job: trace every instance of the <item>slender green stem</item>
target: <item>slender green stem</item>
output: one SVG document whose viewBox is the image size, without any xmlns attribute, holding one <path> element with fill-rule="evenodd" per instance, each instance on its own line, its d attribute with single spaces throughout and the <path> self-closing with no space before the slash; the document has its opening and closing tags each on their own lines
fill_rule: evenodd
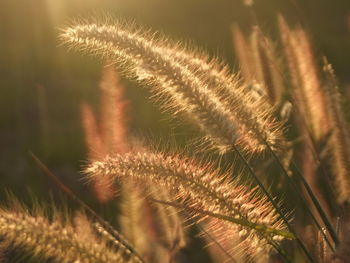
<svg viewBox="0 0 350 263">
<path fill-rule="evenodd" d="M 296 165 L 292 162 L 293 167 L 294 167 L 299 178 L 304 185 L 310 197 L 322 219 L 330 234 L 334 242 L 335 246 L 338 246 L 339 240 L 335 230 L 327 216 L 321 206 L 316 196 Z M 307 135 L 311 142 L 311 147 L 307 142 L 306 145 L 311 150 L 314 160 L 319 164 L 321 168 L 321 172 L 325 177 L 328 175 L 325 169 L 323 164 L 320 159 L 318 152 L 316 149 L 316 143 L 314 138 L 304 118 L 300 111 L 297 105 L 296 109 L 300 118 L 301 123 L 307 131 Z M 265 142 L 270 152 L 274 155 L 276 160 L 280 163 L 279 159 L 272 150 L 270 146 Z M 329 243 L 328 239 L 325 239 L 330 248 L 334 251 L 334 249 Z M 324 231 L 320 230 L 323 236 L 325 236 Z M 283 168 L 284 173 L 286 172 L 283 166 L 279 165 Z"/>
<path fill-rule="evenodd" d="M 167 205 L 186 210 L 191 210 L 197 212 L 195 213 L 199 213 L 217 218 L 223 220 L 238 224 L 241 224 L 241 222 L 237 221 L 237 219 L 231 217 L 225 216 L 207 211 L 200 209 L 196 209 L 192 207 L 188 208 L 180 204 L 174 203 L 176 202 L 171 202 L 162 200 L 158 200 L 153 198 L 150 198 L 151 201 L 162 204 Z M 264 227 L 265 232 L 262 232 L 262 236 L 266 239 L 269 244 L 271 244 L 282 257 L 285 262 L 290 263 L 291 263 L 291 260 L 285 252 L 285 251 L 278 246 L 271 238 L 266 236 L 267 235 L 263 234 L 270 231 L 265 231 L 269 228 Z M 227 256 L 231 258 L 235 263 L 236 261 L 216 240 L 199 225 L 203 232 L 207 234 L 224 252 Z M 273 233 L 283 236 L 286 238 L 291 239 L 295 239 L 295 238 L 294 234 L 289 232 L 283 231 L 274 230 Z M 259 229 L 255 228 L 250 225 L 248 226 L 259 231 Z"/>
<path fill-rule="evenodd" d="M 220 249 L 221 251 L 235 263 L 237 263 L 237 261 L 227 252 L 225 248 L 223 248 L 221 244 L 209 233 L 199 224 L 196 224 L 200 230 L 208 236 Z M 164 201 L 166 200 L 160 200 L 152 198 L 148 198 L 150 201 L 164 205 L 171 206 L 180 209 L 182 209 L 187 212 L 188 208 L 184 206 L 174 202 Z M 201 211 L 195 211 L 200 213 L 203 211 L 199 209 L 197 209 Z M 193 210 L 193 208 L 190 209 Z M 208 215 L 207 212 L 206 215 Z M 203 212 L 205 212 L 204 210 Z"/>
<path fill-rule="evenodd" d="M 233 146 L 233 148 L 248 170 L 250 174 L 273 206 L 279 214 L 282 220 L 284 221 L 288 228 L 290 232 L 294 234 L 296 240 L 300 247 L 303 251 L 311 263 L 312 262 L 316 262 L 309 252 L 308 251 L 303 243 L 299 237 L 298 237 L 285 216 L 280 209 L 275 201 L 256 175 L 252 167 L 251 166 L 241 153 L 237 147 Z"/>
<path fill-rule="evenodd" d="M 195 212 L 213 217 L 236 224 L 247 227 L 253 229 L 254 229 L 262 233 L 272 234 L 276 235 L 281 236 L 288 239 L 294 239 L 296 238 L 294 234 L 290 232 L 280 230 L 268 227 L 242 219 L 211 212 L 206 210 L 198 209 L 192 207 L 190 208 L 186 208 L 188 207 L 172 202 L 164 201 L 151 198 L 149 199 L 152 201 L 173 206 L 179 208 L 190 210 Z"/>
<path fill-rule="evenodd" d="M 295 170 L 298 177 L 302 182 L 306 189 L 312 201 L 321 217 L 331 236 L 335 244 L 339 242 L 336 234 L 333 227 L 330 222 L 327 216 L 323 210 L 317 198 L 309 185 L 294 162 L 292 162 L 293 167 Z M 308 212 L 319 229 L 321 233 L 325 239 L 330 248 L 334 251 L 334 247 L 331 244 L 327 236 L 313 214 L 310 210 L 307 205 L 307 201 L 304 199 L 302 194 L 299 189 L 292 180 L 288 174 L 280 159 L 267 143 L 266 144 L 267 148 L 271 153 L 287 179 L 297 192 L 301 199 L 304 203 L 306 207 Z"/>
<path fill-rule="evenodd" d="M 337 235 L 335 230 L 326 214 L 322 208 L 319 201 L 313 192 L 310 186 L 302 175 L 300 171 L 296 165 L 292 162 L 293 167 L 296 171 L 296 173 L 302 182 L 306 189 L 318 212 L 328 230 L 336 246 L 339 244 L 339 239 Z"/>
<path fill-rule="evenodd" d="M 279 245 L 278 247 L 278 243 L 277 245 L 273 240 L 269 240 L 269 242 L 279 254 L 280 255 L 281 255 L 284 262 L 288 263 L 292 263 L 292 260 L 291 259 L 282 248 L 281 249 Z"/>
</svg>

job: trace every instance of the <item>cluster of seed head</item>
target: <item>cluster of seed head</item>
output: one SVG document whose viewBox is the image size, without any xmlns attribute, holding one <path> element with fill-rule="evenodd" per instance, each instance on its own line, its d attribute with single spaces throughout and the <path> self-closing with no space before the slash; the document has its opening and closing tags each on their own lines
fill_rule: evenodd
<svg viewBox="0 0 350 263">
<path fill-rule="evenodd" d="M 261 196 L 256 189 L 251 190 L 230 180 L 230 173 L 223 174 L 218 170 L 213 168 L 212 164 L 200 164 L 191 159 L 179 156 L 165 155 L 161 153 L 144 152 L 142 153 L 131 153 L 123 155 L 117 155 L 113 157 L 109 157 L 102 161 L 95 161 L 84 170 L 90 177 L 101 176 L 107 176 L 125 178 L 133 178 L 141 180 L 146 180 L 150 179 L 155 183 L 167 187 L 174 198 L 173 200 L 180 200 L 186 210 L 190 211 L 195 217 L 201 220 L 208 218 L 208 213 L 214 215 L 222 215 L 232 219 L 239 224 L 231 224 L 231 229 L 234 229 L 236 234 L 240 233 L 241 237 L 250 238 L 260 242 L 255 243 L 257 247 L 265 247 L 266 243 L 264 236 L 268 236 L 271 239 L 277 240 L 284 238 L 273 232 L 264 231 L 268 229 L 282 230 L 285 229 L 284 225 L 278 217 L 275 211 L 263 196 Z"/>
<path fill-rule="evenodd" d="M 327 108 L 332 129 L 332 134 L 330 140 L 331 147 L 329 149 L 331 156 L 331 166 L 334 176 L 337 195 L 337 201 L 340 203 L 350 203 L 350 140 L 348 126 L 343 112 L 341 108 L 341 96 L 338 87 L 337 79 L 336 78 L 331 65 L 328 64 L 323 67 L 327 77 L 326 89 L 327 93 Z"/>
<path fill-rule="evenodd" d="M 0 235 L 3 239 L 5 243 L 11 246 L 24 248 L 34 256 L 38 256 L 46 258 L 51 258 L 56 262 L 64 262 L 68 263 L 73 262 L 91 263 L 100 262 L 125 262 L 119 253 L 112 251 L 107 247 L 105 243 L 93 236 L 88 239 L 84 238 L 81 240 L 80 236 L 76 233 L 72 225 L 64 225 L 58 220 L 50 222 L 45 218 L 41 216 L 32 216 L 26 212 L 22 211 L 15 212 L 2 210 L 0 214 Z"/>
<path fill-rule="evenodd" d="M 260 152 L 266 149 L 266 142 L 274 149 L 280 149 L 283 145 L 283 137 L 280 124 L 272 117 L 272 109 L 263 97 L 257 97 L 250 89 L 239 83 L 237 76 L 231 74 L 227 67 L 214 60 L 210 60 L 207 56 L 188 52 L 178 45 L 173 46 L 165 40 L 154 40 L 151 34 L 147 35 L 139 30 L 121 23 L 115 25 L 91 23 L 69 27 L 62 32 L 61 38 L 70 45 L 84 51 L 102 56 L 120 64 L 126 65 L 126 72 L 141 82 L 148 84 L 157 99 L 165 109 L 170 110 L 174 113 L 183 113 L 202 130 L 209 142 L 223 153 L 231 149 L 235 144 L 250 152 Z"/>
</svg>

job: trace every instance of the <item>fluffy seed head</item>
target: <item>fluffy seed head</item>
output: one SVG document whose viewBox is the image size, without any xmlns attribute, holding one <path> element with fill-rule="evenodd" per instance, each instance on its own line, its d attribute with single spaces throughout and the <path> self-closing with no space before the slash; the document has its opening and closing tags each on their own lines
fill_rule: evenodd
<svg viewBox="0 0 350 263">
<path fill-rule="evenodd" d="M 327 79 L 326 87 L 327 95 L 326 93 L 327 108 L 332 129 L 332 132 L 330 140 L 329 150 L 331 155 L 331 167 L 334 175 L 337 194 L 337 201 L 340 203 L 350 203 L 350 139 L 349 132 L 345 116 L 341 108 L 341 95 L 338 89 L 338 84 L 332 66 L 327 63 L 324 67 Z"/>
<path fill-rule="evenodd" d="M 2 209 L 0 211 L 0 235 L 5 245 L 18 247 L 30 252 L 34 256 L 49 258 L 57 262 L 65 262 L 63 263 L 76 262 L 90 263 L 97 262 L 126 262 L 119 252 L 115 252 L 108 248 L 106 244 L 95 236 L 91 234 L 88 239 L 86 236 L 78 235 L 73 225 L 69 224 L 63 224 L 58 218 L 51 223 L 44 217 L 39 215 L 33 216 L 24 211 L 13 211 Z M 134 262 L 132 260 L 128 262 Z"/>
<path fill-rule="evenodd" d="M 188 158 L 178 156 L 166 155 L 159 153 L 145 152 L 147 153 L 133 153 L 106 158 L 104 161 L 98 161 L 93 163 L 84 170 L 90 177 L 101 176 L 108 176 L 124 178 L 135 178 L 139 180 L 150 180 L 157 184 L 167 187 L 174 199 L 172 200 L 180 200 L 184 208 L 193 213 L 194 217 L 204 220 L 209 217 L 214 217 L 224 221 L 230 226 L 231 230 L 237 233 L 243 230 L 247 233 L 247 237 L 251 238 L 256 241 L 255 247 L 264 250 L 269 247 L 266 241 L 276 236 L 287 237 L 292 238 L 289 233 L 285 232 L 285 227 L 275 211 L 263 196 L 259 194 L 256 189 L 251 190 L 228 179 L 228 174 L 223 174 L 214 168 L 209 164 L 199 164 Z"/>
<path fill-rule="evenodd" d="M 91 23 L 92 24 L 80 24 L 65 29 L 61 35 L 62 40 L 70 45 L 84 51 L 105 57 L 114 62 L 125 65 L 127 74 L 141 82 L 148 84 L 158 101 L 167 109 L 171 109 L 175 114 L 182 113 L 201 129 L 210 143 L 223 153 L 229 150 L 236 145 L 250 152 L 260 152 L 266 149 L 266 142 L 274 149 L 283 148 L 283 138 L 280 124 L 272 117 L 272 109 L 263 98 L 256 98 L 250 89 L 240 84 L 236 76 L 230 74 L 226 67 L 214 60 L 209 60 L 206 55 L 194 54 L 178 46 L 173 46 L 166 41 L 155 40 L 151 34 L 146 35 L 139 30 L 121 23 L 115 25 Z"/>
</svg>

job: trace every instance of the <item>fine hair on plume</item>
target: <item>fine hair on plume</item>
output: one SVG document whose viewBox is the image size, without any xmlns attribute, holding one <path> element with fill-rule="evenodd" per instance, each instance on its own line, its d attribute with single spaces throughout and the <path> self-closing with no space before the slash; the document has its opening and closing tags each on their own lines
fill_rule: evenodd
<svg viewBox="0 0 350 263">
<path fill-rule="evenodd" d="M 223 173 L 213 167 L 211 163 L 201 163 L 180 154 L 173 155 L 168 153 L 142 151 L 144 152 L 133 152 L 121 155 L 114 155 L 103 160 L 94 162 L 86 167 L 84 171 L 93 181 L 93 177 L 106 176 L 111 177 L 115 180 L 129 178 L 144 181 L 149 180 L 168 189 L 172 197 L 172 201 L 180 201 L 182 207 L 200 221 L 204 220 L 209 217 L 213 217 L 229 226 L 230 233 L 237 234 L 250 240 L 250 245 L 255 244 L 251 249 L 251 253 L 270 250 L 271 246 L 268 241 L 278 241 L 285 238 L 294 240 L 294 235 L 286 230 L 287 229 L 283 222 L 266 198 L 261 195 L 257 189 L 250 189 L 243 185 L 237 183 L 239 176 L 233 180 L 229 178 L 233 171 Z"/>
<path fill-rule="evenodd" d="M 7 205 L 0 206 L 0 261 L 17 262 L 17 254 L 20 261 L 78 263 L 181 263 L 186 262 L 281 263 L 336 263 L 347 262 L 350 240 L 347 234 L 350 224 L 350 137 L 347 117 L 342 107 L 342 90 L 332 67 L 324 57 L 322 66 L 312 43 L 312 35 L 300 25 L 290 26 L 280 14 L 277 19 L 278 39 L 271 37 L 258 21 L 254 1 L 241 1 L 252 17 L 251 27 L 235 24 L 231 26 L 232 47 L 237 60 L 237 67 L 233 68 L 218 56 L 214 56 L 194 44 L 172 39 L 152 30 L 121 19 L 93 14 L 89 18 L 72 21 L 60 29 L 59 38 L 64 46 L 101 59 L 100 75 L 93 85 L 98 87 L 96 96 L 90 96 L 94 91 L 84 89 L 84 100 L 80 102 L 81 133 L 85 140 L 85 160 L 80 173 L 88 191 L 76 193 L 65 182 L 65 169 L 49 168 L 35 154 L 30 151 L 29 155 L 38 167 L 69 199 L 69 208 L 53 201 L 48 208 L 33 201 L 33 208 L 24 206 L 13 196 L 8 197 Z M 46 134 L 46 105 L 42 106 L 43 94 L 38 94 L 39 111 L 43 120 L 42 134 Z M 161 112 L 139 99 L 146 94 L 161 108 Z M 202 253 L 198 253 L 198 247 L 207 249 Z M 70 213 L 71 205 L 79 210 Z M 98 75 L 90 75 L 90 81 Z"/>
<path fill-rule="evenodd" d="M 5 239 L 1 242 L 3 247 L 14 248 L 19 248 L 28 252 L 28 256 L 37 259 L 51 259 L 55 262 L 62 262 L 66 263 L 75 262 L 99 262 L 103 263 L 116 262 L 120 262 L 141 263 L 138 257 L 134 255 L 127 247 L 113 238 L 113 247 L 109 242 L 102 234 L 107 231 L 100 227 L 97 227 L 97 223 L 90 219 L 82 212 L 78 213 L 73 217 L 67 214 L 66 210 L 61 211 L 52 205 L 50 209 L 46 206 L 36 204 L 30 211 L 15 198 L 11 195 L 8 196 L 8 208 L 4 207 L 0 208 L 0 235 Z"/>
<path fill-rule="evenodd" d="M 206 55 L 189 52 L 178 44 L 173 45 L 164 38 L 155 39 L 153 34 L 135 26 L 131 26 L 124 22 L 118 21 L 114 23 L 89 23 L 81 22 L 62 30 L 61 39 L 69 46 L 89 54 L 97 55 L 115 63 L 123 69 L 127 76 L 147 85 L 161 106 L 175 115 L 182 113 L 193 123 L 200 128 L 205 137 L 219 152 L 224 153 L 232 149 L 235 145 L 250 153 L 265 151 L 267 143 L 273 150 L 281 150 L 285 144 L 283 136 L 282 124 L 273 117 L 273 109 L 263 97 L 259 97 L 238 80 L 237 76 L 229 72 L 228 68 L 215 59 L 209 59 Z"/>
</svg>

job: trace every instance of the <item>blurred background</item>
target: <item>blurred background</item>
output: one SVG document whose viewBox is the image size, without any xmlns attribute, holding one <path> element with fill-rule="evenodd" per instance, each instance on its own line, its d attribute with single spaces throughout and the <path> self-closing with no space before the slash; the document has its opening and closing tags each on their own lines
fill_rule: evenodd
<svg viewBox="0 0 350 263">
<path fill-rule="evenodd" d="M 59 29 L 76 17 L 88 17 L 95 13 L 99 14 L 108 13 L 115 17 L 127 19 L 162 32 L 174 39 L 181 39 L 195 46 L 202 47 L 211 54 L 222 58 L 233 67 L 237 67 L 232 45 L 231 26 L 236 23 L 241 27 L 244 32 L 248 32 L 252 24 L 251 10 L 239 0 L 52 0 L 0 0 L 0 178 L 2 191 L 7 189 L 20 196 L 25 196 L 28 190 L 40 199 L 56 189 L 53 183 L 43 176 L 27 152 L 32 151 L 54 172 L 80 195 L 84 195 L 79 173 L 86 157 L 83 131 L 80 118 L 80 103 L 85 101 L 98 110 L 99 96 L 98 84 L 101 76 L 102 62 L 96 58 L 89 57 L 73 51 L 61 45 L 58 39 Z M 283 14 L 291 24 L 301 23 L 308 29 L 313 38 L 317 53 L 326 55 L 333 65 L 342 85 L 344 94 L 348 93 L 346 89 L 350 82 L 350 0 L 256 0 L 253 7 L 260 25 L 274 39 L 278 39 L 276 20 L 278 12 Z M 172 129 L 159 112 L 146 98 L 148 94 L 134 83 L 123 80 L 126 90 L 126 96 L 130 101 L 132 130 L 151 134 L 155 139 L 159 136 L 166 137 Z"/>
</svg>

